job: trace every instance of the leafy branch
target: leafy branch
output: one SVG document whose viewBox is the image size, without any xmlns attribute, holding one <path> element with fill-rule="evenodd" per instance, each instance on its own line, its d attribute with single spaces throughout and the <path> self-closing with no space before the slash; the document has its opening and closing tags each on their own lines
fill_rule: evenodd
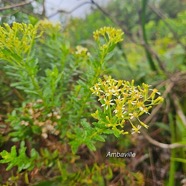
<svg viewBox="0 0 186 186">
<path fill-rule="evenodd" d="M 18 152 L 17 154 L 16 146 L 14 146 L 12 147 L 10 152 L 8 152 L 5 150 L 4 149 L 1 153 L 0 151 L 0 155 L 2 158 L 2 160 L 0 160 L 0 163 L 8 163 L 8 167 L 6 169 L 7 171 L 13 168 L 13 167 L 17 167 L 18 168 L 18 172 L 21 172 L 23 170 L 29 170 L 29 171 L 35 168 L 35 162 L 38 158 L 38 154 L 36 150 L 32 148 L 29 158 L 26 154 L 26 150 L 25 143 L 22 141 L 20 145 L 20 147 Z"/>
</svg>

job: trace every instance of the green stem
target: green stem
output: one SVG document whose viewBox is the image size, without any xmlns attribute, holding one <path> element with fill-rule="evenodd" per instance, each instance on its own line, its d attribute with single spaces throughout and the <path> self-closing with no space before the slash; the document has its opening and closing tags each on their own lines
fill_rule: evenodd
<svg viewBox="0 0 186 186">
<path fill-rule="evenodd" d="M 92 140 L 94 136 L 99 135 L 101 135 L 103 133 L 103 129 L 99 129 L 91 135 L 90 138 Z"/>
<path fill-rule="evenodd" d="M 25 183 L 28 184 L 29 184 L 29 179 L 27 171 L 25 174 Z"/>
<path fill-rule="evenodd" d="M 96 60 L 100 63 L 100 67 L 99 65 L 98 69 L 95 69 L 95 75 L 91 76 L 93 77 L 88 86 L 90 86 L 87 88 L 90 88 L 95 84 L 97 80 L 100 75 L 103 68 L 104 63 L 106 55 L 102 53 L 101 54 L 100 60 Z M 86 107 L 86 103 L 88 99 L 91 95 L 91 91 L 89 90 L 81 102 L 81 106 L 82 104 L 80 111 L 78 113 L 78 120 L 80 119 L 82 114 L 83 114 L 84 110 Z"/>
<path fill-rule="evenodd" d="M 176 170 L 175 166 L 175 163 L 174 159 L 176 156 L 176 151 L 177 150 L 173 149 L 172 148 L 171 153 L 170 167 L 169 174 L 169 181 L 168 185 L 171 186 L 175 186 L 175 168 Z M 170 113 L 169 115 L 170 130 L 171 132 L 171 143 L 174 143 L 175 141 L 175 128 L 174 124 L 173 117 Z"/>
<path fill-rule="evenodd" d="M 151 54 L 148 49 L 147 46 L 148 48 L 148 42 L 146 32 L 145 26 L 146 22 L 146 9 L 148 2 L 148 0 L 142 0 L 142 8 L 141 19 L 142 33 L 145 45 L 145 52 L 150 66 L 153 71 L 157 71 L 155 64 L 152 58 Z"/>
</svg>

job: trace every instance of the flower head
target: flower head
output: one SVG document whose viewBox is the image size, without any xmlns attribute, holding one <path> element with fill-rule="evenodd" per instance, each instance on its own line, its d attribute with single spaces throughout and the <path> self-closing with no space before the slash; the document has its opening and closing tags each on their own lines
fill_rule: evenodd
<svg viewBox="0 0 186 186">
<path fill-rule="evenodd" d="M 93 34 L 94 39 L 97 41 L 101 38 L 99 37 L 103 37 L 107 42 L 109 41 L 114 43 L 117 44 L 117 43 L 122 41 L 124 39 L 122 38 L 124 33 L 123 32 L 121 29 L 116 29 L 112 27 L 102 27 L 104 28 L 100 28 L 99 30 L 96 30 Z"/>
<path fill-rule="evenodd" d="M 80 57 L 85 57 L 90 56 L 90 52 L 89 54 L 88 49 L 79 45 L 76 47 L 76 51 L 75 54 Z"/>
<path fill-rule="evenodd" d="M 23 59 L 25 55 L 26 55 L 29 53 L 33 46 L 34 39 L 36 38 L 37 34 L 37 26 L 34 26 L 30 24 L 18 23 L 14 22 L 12 26 L 10 27 L 8 24 L 4 24 L 4 26 L 0 26 L 0 58 L 9 62 L 15 61 L 19 63 L 20 63 L 21 59 Z"/>
<path fill-rule="evenodd" d="M 133 124 L 133 126 L 131 134 L 138 133 L 140 133 L 141 126 L 139 124 L 136 128 Z"/>
<path fill-rule="evenodd" d="M 113 79 L 109 76 L 104 76 L 104 79 L 99 79 L 97 84 L 93 85 L 95 86 L 91 88 L 92 93 L 99 97 L 98 101 L 100 101 L 102 105 L 101 105 L 103 109 L 103 113 L 110 116 L 109 117 L 115 122 L 112 122 L 112 127 L 115 128 L 121 127 L 121 122 L 123 127 L 123 121 L 124 121 L 128 120 L 131 125 L 132 129 L 132 133 L 139 133 L 140 128 L 143 127 L 148 128 L 148 126 L 139 119 L 140 116 L 144 114 L 149 114 L 149 112 L 148 112 L 151 108 L 153 106 L 162 102 L 163 98 L 157 95 L 157 89 L 151 89 L 149 91 L 149 85 L 143 83 L 142 86 L 136 86 L 134 85 L 134 81 L 128 82 L 130 81 L 118 80 Z M 98 120 L 100 119 L 99 117 Z"/>
<path fill-rule="evenodd" d="M 101 51 L 105 51 L 112 50 L 115 45 L 119 42 L 123 41 L 123 34 L 124 34 L 122 30 L 121 29 L 117 29 L 112 27 L 104 27 L 97 30 L 93 33 L 93 38 L 94 36 L 95 41 L 99 43 L 99 46 Z"/>
</svg>

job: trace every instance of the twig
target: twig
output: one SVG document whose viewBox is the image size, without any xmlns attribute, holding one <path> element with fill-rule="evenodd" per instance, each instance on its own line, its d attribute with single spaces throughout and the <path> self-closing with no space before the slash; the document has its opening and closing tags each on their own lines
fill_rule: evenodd
<svg viewBox="0 0 186 186">
<path fill-rule="evenodd" d="M 46 17 L 46 13 L 45 0 L 43 0 L 42 5 L 43 10 L 42 11 L 42 16 L 45 17 Z"/>
<path fill-rule="evenodd" d="M 82 3 L 77 6 L 71 10 L 69 11 L 67 11 L 60 9 L 56 12 L 48 16 L 48 18 L 52 18 L 53 17 L 59 13 L 63 13 L 70 14 L 74 12 L 76 10 L 82 6 L 84 6 L 86 4 L 91 4 L 91 2 L 86 2 Z"/>
<path fill-rule="evenodd" d="M 29 4 L 33 2 L 33 0 L 29 1 L 27 1 L 20 3 L 7 6 L 3 7 L 0 7 L 0 11 L 2 11 L 15 8 L 18 7 L 24 6 Z"/>
<path fill-rule="evenodd" d="M 143 135 L 148 141 L 150 143 L 158 147 L 166 149 L 171 149 L 180 148 L 184 148 L 182 147 L 186 148 L 186 144 L 181 144 L 177 143 L 167 144 L 159 142 L 151 138 L 147 133 L 142 130 L 143 131 L 141 131 Z"/>
<path fill-rule="evenodd" d="M 182 148 L 186 148 L 186 144 L 172 143 L 174 144 L 165 144 L 157 141 L 151 138 L 146 132 L 142 130 L 142 133 L 143 135 L 149 142 L 150 143 L 161 148 L 167 149 Z M 167 88 L 166 89 L 162 96 L 165 98 L 167 97 L 167 94 L 169 94 L 174 86 L 179 80 L 184 78 L 185 77 L 185 73 L 176 73 L 173 78 L 171 76 L 167 81 L 163 82 L 162 86 L 167 84 Z M 180 108 L 178 100 L 178 97 L 175 95 L 173 95 L 173 101 L 177 111 L 177 113 L 181 119 L 184 124 L 185 126 L 186 124 L 186 119 L 184 114 Z M 147 123 L 155 116 L 161 107 L 163 105 L 158 105 L 152 112 L 150 116 L 146 118 L 147 119 L 143 122 Z"/>
</svg>

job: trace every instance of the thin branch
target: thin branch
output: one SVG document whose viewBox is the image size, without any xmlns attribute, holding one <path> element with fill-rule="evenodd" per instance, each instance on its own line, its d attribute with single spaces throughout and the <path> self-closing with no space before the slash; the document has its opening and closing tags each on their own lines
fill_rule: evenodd
<svg viewBox="0 0 186 186">
<path fill-rule="evenodd" d="M 64 10 L 60 9 L 56 12 L 46 17 L 50 18 L 53 17 L 59 13 L 63 13 L 70 14 L 72 13 L 79 8 L 85 5 L 86 4 L 91 4 L 91 2 L 85 2 L 83 3 L 82 3 L 77 6 L 71 10 L 69 11 Z"/>
<path fill-rule="evenodd" d="M 42 16 L 45 17 L 46 17 L 46 13 L 45 0 L 43 0 L 42 5 L 43 10 L 42 11 Z"/>
<path fill-rule="evenodd" d="M 0 7 L 0 11 L 2 11 L 15 8 L 18 7 L 24 6 L 29 4 L 33 2 L 33 0 L 29 1 L 27 1 L 20 3 L 7 6 L 3 7 Z"/>
<path fill-rule="evenodd" d="M 158 147 L 166 149 L 170 149 L 181 148 L 186 148 L 186 144 L 175 143 L 169 144 L 162 143 L 155 140 L 149 136 L 146 132 L 142 131 L 141 131 L 143 135 L 148 141 L 150 143 Z"/>
<path fill-rule="evenodd" d="M 94 5 L 95 5 L 96 8 L 102 12 L 105 16 L 109 18 L 112 22 L 117 24 L 115 20 L 111 17 L 109 13 L 107 13 L 100 5 L 99 7 L 99 3 L 98 5 L 94 0 L 91 0 L 91 4 Z"/>
<path fill-rule="evenodd" d="M 173 78 L 172 76 L 167 80 L 162 83 L 161 86 L 167 85 L 165 90 L 162 96 L 165 98 L 167 97 L 167 93 L 168 95 L 172 90 L 172 89 L 175 85 L 176 84 L 181 80 L 185 79 L 186 75 L 186 73 L 182 72 L 180 73 L 174 74 Z M 171 144 L 165 144 L 157 141 L 150 137 L 146 132 L 142 130 L 142 133 L 144 136 L 149 142 L 150 143 L 161 148 L 167 149 L 182 148 L 186 148 L 186 144 L 175 143 Z M 172 96 L 175 107 L 177 111 L 177 113 L 184 124 L 185 126 L 186 124 L 186 118 L 184 114 L 180 108 L 179 101 L 178 103 L 178 98 L 174 93 L 173 96 Z M 144 122 L 147 123 L 156 115 L 160 108 L 161 108 L 162 104 L 157 106 L 153 110 L 150 116 L 146 118 Z"/>
</svg>

